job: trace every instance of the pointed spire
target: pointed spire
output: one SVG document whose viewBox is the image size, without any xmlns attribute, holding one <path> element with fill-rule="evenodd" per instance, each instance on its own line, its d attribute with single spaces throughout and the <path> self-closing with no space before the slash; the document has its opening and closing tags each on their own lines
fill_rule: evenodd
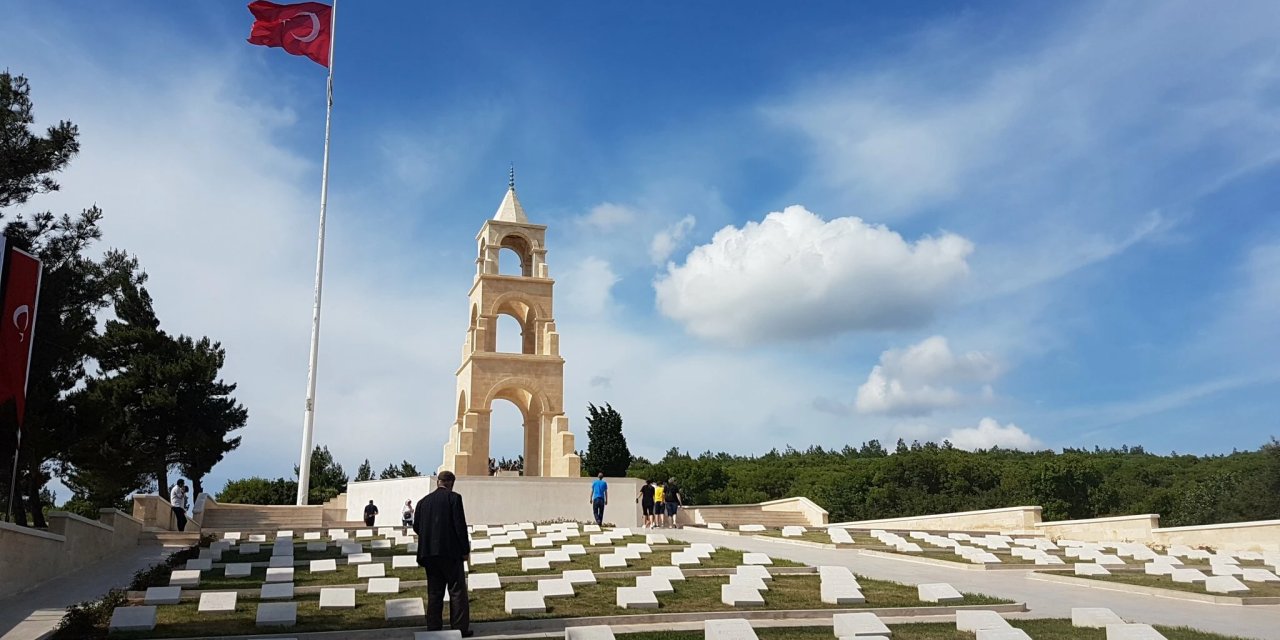
<svg viewBox="0 0 1280 640">
<path fill-rule="evenodd" d="M 509 172 L 508 189 L 497 211 L 494 216 L 495 220 L 510 222 L 528 223 L 528 220 L 520 203 L 516 195 L 515 188 L 515 182 L 514 165 L 512 162 Z"/>
</svg>

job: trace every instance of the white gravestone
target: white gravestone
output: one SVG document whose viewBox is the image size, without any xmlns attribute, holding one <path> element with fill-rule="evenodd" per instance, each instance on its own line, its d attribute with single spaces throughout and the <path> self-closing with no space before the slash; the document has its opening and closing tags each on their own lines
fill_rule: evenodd
<svg viewBox="0 0 1280 640">
<path fill-rule="evenodd" d="M 621 608 L 628 609 L 655 609 L 659 606 L 656 594 L 649 590 L 636 587 L 618 587 L 616 593 L 616 605 Z"/>
<path fill-rule="evenodd" d="M 413 568 L 418 567 L 417 563 L 416 556 L 410 555 L 397 555 L 392 558 L 392 569 Z M 473 565 L 474 563 L 474 553 L 473 555 Z"/>
<path fill-rule="evenodd" d="M 182 587 L 171 586 L 169 587 L 150 587 L 146 590 L 144 598 L 144 604 L 148 605 L 175 604 L 180 603 Z"/>
<path fill-rule="evenodd" d="M 722 603 L 728 606 L 741 607 L 764 606 L 765 602 L 763 595 L 755 589 L 725 584 L 721 586 L 721 597 Z"/>
<path fill-rule="evenodd" d="M 196 570 L 176 570 L 171 572 L 169 586 L 187 586 L 192 587 L 199 586 L 200 580 L 200 571 Z"/>
<path fill-rule="evenodd" d="M 372 562 L 372 555 L 368 553 L 355 553 L 347 556 L 347 564 L 351 565 L 360 564 L 364 564 Z"/>
<path fill-rule="evenodd" d="M 1007 629 L 1011 626 L 999 613 L 988 610 L 957 610 L 956 615 L 956 630 L 975 633 L 983 629 Z"/>
<path fill-rule="evenodd" d="M 655 566 L 650 569 L 650 574 L 657 577 L 661 577 L 665 578 L 669 581 L 684 581 L 685 577 L 681 569 L 675 566 Z"/>
<path fill-rule="evenodd" d="M 351 609 L 355 608 L 355 588 L 345 588 L 327 587 L 320 590 L 319 608 L 323 609 L 330 608 L 336 608 Z"/>
<path fill-rule="evenodd" d="M 241 577 L 247 577 L 251 575 L 253 567 L 251 563 L 230 563 L 225 565 L 224 574 L 226 578 Z"/>
<path fill-rule="evenodd" d="M 1110 624 L 1125 624 L 1123 620 L 1109 608 L 1071 608 L 1071 614 L 1072 626 L 1082 628 L 1105 628 Z"/>
<path fill-rule="evenodd" d="M 393 599 L 385 601 L 385 621 L 418 620 L 425 622 L 426 613 L 423 598 L 407 598 L 405 599 Z M 460 630 L 458 633 L 460 638 Z"/>
<path fill-rule="evenodd" d="M 193 570 L 200 571 L 211 570 L 212 566 L 212 560 L 208 558 L 198 558 L 196 559 L 190 559 L 186 562 L 185 569 L 188 570 Z"/>
<path fill-rule="evenodd" d="M 152 631 L 155 627 L 157 610 L 155 605 L 147 606 L 117 607 L 113 611 L 109 626 L 109 631 Z"/>
<path fill-rule="evenodd" d="M 269 583 L 288 582 L 293 582 L 295 570 L 293 567 L 286 567 L 284 568 L 268 568 L 266 574 L 265 582 Z"/>
<path fill-rule="evenodd" d="M 395 577 L 381 577 L 369 579 L 367 587 L 367 593 L 372 594 L 398 594 L 400 591 L 400 579 Z"/>
<path fill-rule="evenodd" d="M 202 593 L 199 602 L 198 609 L 198 613 L 224 612 L 233 612 L 236 606 L 237 592 L 206 592 Z"/>
<path fill-rule="evenodd" d="M 488 590 L 501 589 L 500 576 L 496 573 L 475 573 L 468 576 L 468 586 L 470 590 Z"/>
<path fill-rule="evenodd" d="M 256 627 L 292 626 L 296 625 L 297 607 L 297 602 L 282 602 L 278 603 L 262 603 L 258 605 L 256 617 Z"/>
<path fill-rule="evenodd" d="M 607 625 L 590 625 L 588 626 L 566 627 L 565 632 L 565 640 L 616 640 L 612 628 Z"/>
<path fill-rule="evenodd" d="M 931 583 L 918 585 L 918 591 L 919 599 L 924 602 L 941 603 L 954 603 L 963 601 L 963 596 L 955 589 L 951 585 L 944 583 Z"/>
<path fill-rule="evenodd" d="M 596 584 L 596 579 L 594 573 L 590 570 L 567 570 L 562 573 L 562 578 L 573 584 Z"/>
<path fill-rule="evenodd" d="M 545 599 L 550 598 L 573 597 L 575 593 L 572 583 L 565 579 L 559 578 L 539 580 L 537 583 L 537 590 Z"/>
<path fill-rule="evenodd" d="M 357 571 L 357 577 L 361 579 L 368 578 L 379 578 L 385 576 L 385 565 L 381 563 L 358 564 Z"/>
<path fill-rule="evenodd" d="M 294 585 L 291 583 L 271 583 L 265 584 L 261 587 L 259 595 L 259 600 L 268 600 L 293 599 Z"/>
<path fill-rule="evenodd" d="M 1234 594 L 1241 594 L 1250 592 L 1250 588 L 1233 576 L 1212 576 L 1205 579 L 1205 590 L 1211 593 Z"/>
<path fill-rule="evenodd" d="M 533 613 L 545 613 L 546 609 L 545 602 L 541 594 L 536 591 L 507 591 L 505 595 L 504 607 L 507 613 L 511 615 Z"/>
<path fill-rule="evenodd" d="M 324 559 L 322 560 L 314 560 L 310 561 L 309 570 L 312 573 L 320 573 L 335 572 L 337 569 L 335 559 Z"/>
<path fill-rule="evenodd" d="M 655 576 L 640 576 L 636 578 L 636 587 L 649 590 L 658 595 L 674 593 L 674 589 L 671 584 L 666 578 Z"/>
<path fill-rule="evenodd" d="M 836 614 L 832 616 L 834 635 L 840 638 L 859 637 L 881 635 L 887 636 L 891 635 L 891 630 L 873 613 L 867 612 Z"/>
<path fill-rule="evenodd" d="M 758 637 L 748 621 L 744 619 L 729 619 L 707 620 L 704 623 L 704 634 L 705 640 L 758 640 Z"/>
</svg>

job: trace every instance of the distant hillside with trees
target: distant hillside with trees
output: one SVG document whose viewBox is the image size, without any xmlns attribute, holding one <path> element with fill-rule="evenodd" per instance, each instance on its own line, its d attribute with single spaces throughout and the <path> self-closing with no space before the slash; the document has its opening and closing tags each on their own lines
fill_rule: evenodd
<svg viewBox="0 0 1280 640">
<path fill-rule="evenodd" d="M 808 497 L 829 511 L 831 522 L 872 519 L 1028 505 L 1042 505 L 1045 521 L 1150 513 L 1160 513 L 1162 527 L 1280 518 L 1280 442 L 1273 438 L 1257 450 L 1205 456 L 1149 453 L 1140 446 L 1109 449 L 1022 452 L 997 448 L 972 452 L 955 448 L 949 443 L 898 443 L 891 453 L 874 439 L 856 448 L 771 451 L 758 457 L 706 452 L 695 457 L 672 448 L 659 462 L 634 457 L 626 475 L 639 478 L 677 478 L 683 494 L 693 504 L 743 504 L 796 496 Z"/>
</svg>

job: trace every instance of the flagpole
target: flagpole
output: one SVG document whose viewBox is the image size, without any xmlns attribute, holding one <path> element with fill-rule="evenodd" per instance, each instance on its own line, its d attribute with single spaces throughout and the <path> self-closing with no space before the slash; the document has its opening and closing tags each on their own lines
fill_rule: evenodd
<svg viewBox="0 0 1280 640">
<path fill-rule="evenodd" d="M 300 457 L 296 505 L 302 506 L 308 504 L 311 454 L 314 422 L 314 411 L 318 357 L 324 257 L 325 227 L 327 203 L 331 121 L 333 101 L 333 68 L 336 31 L 337 0 L 332 1 L 328 66 L 327 99 L 320 207 L 315 284 L 306 399 L 304 413 L 302 447 Z"/>
</svg>

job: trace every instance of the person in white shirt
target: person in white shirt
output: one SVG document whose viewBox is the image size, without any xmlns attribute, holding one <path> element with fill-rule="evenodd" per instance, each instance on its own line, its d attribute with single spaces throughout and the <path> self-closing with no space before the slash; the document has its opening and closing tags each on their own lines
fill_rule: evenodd
<svg viewBox="0 0 1280 640">
<path fill-rule="evenodd" d="M 170 491 L 170 501 L 177 524 L 177 530 L 180 532 L 185 531 L 185 527 L 187 522 L 186 511 L 189 507 L 188 490 L 184 480 L 180 478 Z"/>
</svg>

